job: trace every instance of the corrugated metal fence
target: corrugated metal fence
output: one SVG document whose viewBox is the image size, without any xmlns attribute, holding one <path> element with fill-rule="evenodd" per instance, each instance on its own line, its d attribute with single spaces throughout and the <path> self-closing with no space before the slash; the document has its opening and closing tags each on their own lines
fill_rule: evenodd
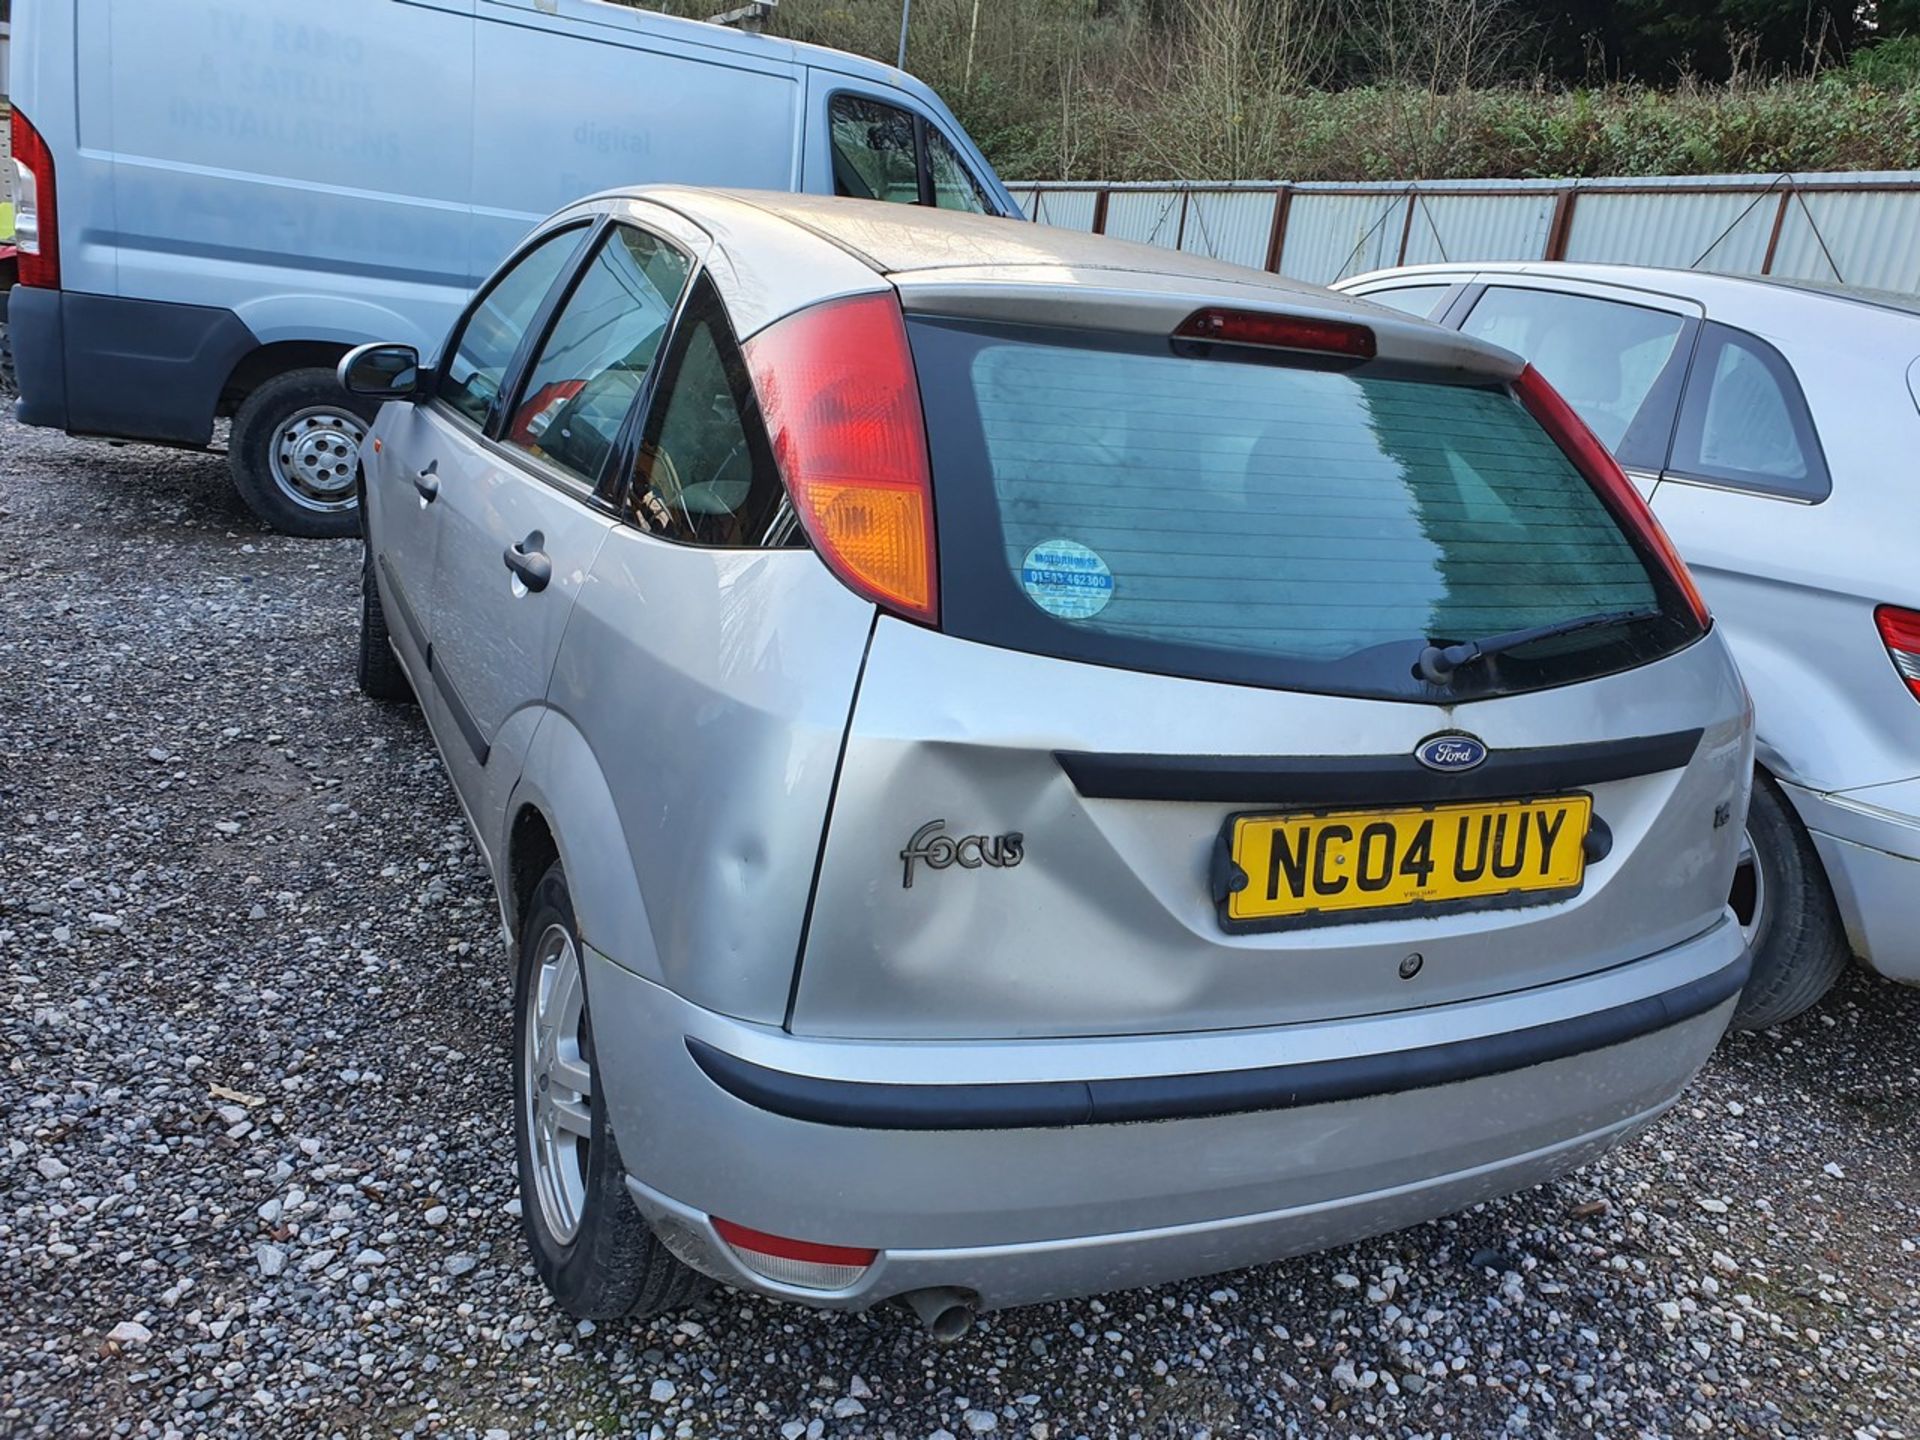
<svg viewBox="0 0 1920 1440">
<path fill-rule="evenodd" d="M 1570 180 L 1422 181 L 1402 183 L 1273 182 L 1096 184 L 1069 181 L 1010 184 L 1031 220 L 1203 254 L 1319 284 L 1395 264 L 1531 259 L 1585 260 L 1768 274 L 1920 293 L 1920 171 Z"/>
</svg>

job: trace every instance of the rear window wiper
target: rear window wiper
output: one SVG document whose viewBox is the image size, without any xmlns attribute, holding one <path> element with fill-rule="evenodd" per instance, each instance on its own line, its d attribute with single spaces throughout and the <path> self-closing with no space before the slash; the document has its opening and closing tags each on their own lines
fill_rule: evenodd
<svg viewBox="0 0 1920 1440">
<path fill-rule="evenodd" d="M 1587 615 L 1446 646 L 1430 644 L 1423 649 L 1414 668 L 1414 675 L 1433 684 L 1447 684 L 1458 670 L 1485 658 L 1532 643 L 1588 629 L 1621 625 L 1658 618 L 1658 611 L 1615 611 Z"/>
</svg>

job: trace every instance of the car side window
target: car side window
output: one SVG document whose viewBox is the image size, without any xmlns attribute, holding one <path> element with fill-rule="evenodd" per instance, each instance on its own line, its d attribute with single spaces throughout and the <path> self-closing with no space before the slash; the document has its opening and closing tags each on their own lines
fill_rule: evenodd
<svg viewBox="0 0 1920 1440">
<path fill-rule="evenodd" d="M 626 504 L 627 518 L 636 526 L 666 539 L 710 547 L 755 547 L 781 543 L 791 529 L 784 487 L 768 441 L 745 361 L 713 284 L 703 276 L 696 283 L 661 372 Z"/>
<path fill-rule="evenodd" d="M 546 236 L 494 279 L 465 318 L 447 357 L 438 394 L 456 413 L 476 426 L 484 427 L 514 357 L 554 283 L 585 234 L 585 226 L 573 226 Z"/>
<path fill-rule="evenodd" d="M 1417 318 L 1426 319 L 1432 318 L 1441 301 L 1453 287 L 1449 284 L 1436 284 L 1405 286 L 1367 292 L 1359 297 L 1373 303 L 1385 306 Z"/>
<path fill-rule="evenodd" d="M 561 307 L 521 388 L 502 440 L 590 485 L 595 484 L 653 363 L 692 265 L 686 255 L 653 235 L 625 224 L 611 226 Z"/>
<path fill-rule="evenodd" d="M 928 162 L 932 185 L 933 203 L 938 208 L 982 214 L 992 213 L 985 194 L 967 166 L 942 133 L 928 124 L 925 129 Z"/>
<path fill-rule="evenodd" d="M 920 198 L 914 117 L 906 110 L 862 96 L 841 93 L 832 97 L 829 108 L 829 127 L 836 195 L 917 204 Z"/>
<path fill-rule="evenodd" d="M 1709 322 L 1690 376 L 1676 432 L 1670 471 L 1677 478 L 1695 477 L 1715 483 L 1805 500 L 1823 500 L 1832 490 L 1825 460 L 1801 389 L 1789 365 L 1774 347 L 1748 333 Z"/>
<path fill-rule="evenodd" d="M 1525 357 L 1564 398 L 1624 466 L 1657 472 L 1663 465 L 1687 361 L 1689 321 L 1679 313 L 1592 296 L 1497 284 L 1486 289 L 1461 327 L 1462 332 L 1507 348 Z"/>
</svg>

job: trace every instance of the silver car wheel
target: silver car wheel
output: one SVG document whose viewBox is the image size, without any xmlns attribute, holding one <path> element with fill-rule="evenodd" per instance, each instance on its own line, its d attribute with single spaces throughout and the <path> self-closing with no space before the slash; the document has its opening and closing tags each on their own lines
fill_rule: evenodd
<svg viewBox="0 0 1920 1440">
<path fill-rule="evenodd" d="M 288 417 L 275 432 L 269 452 L 271 475 L 282 493 L 304 509 L 327 512 L 351 509 L 355 505 L 354 476 L 361 444 L 368 430 L 364 420 L 350 412 L 325 406 L 305 408 Z"/>
<path fill-rule="evenodd" d="M 1766 897 L 1766 880 L 1754 847 L 1750 832 L 1743 828 L 1739 853 L 1729 899 L 1747 948 L 1751 951 L 1760 933 L 1765 913 Z"/>
<path fill-rule="evenodd" d="M 591 1125 L 592 1071 L 582 1042 L 586 1024 L 585 993 L 577 951 L 566 926 L 555 923 L 541 935 L 534 958 L 534 972 L 527 990 L 522 1104 L 526 1117 L 532 1173 L 529 1178 L 544 1226 L 558 1244 L 569 1244 L 580 1228 L 585 1207 Z"/>
</svg>

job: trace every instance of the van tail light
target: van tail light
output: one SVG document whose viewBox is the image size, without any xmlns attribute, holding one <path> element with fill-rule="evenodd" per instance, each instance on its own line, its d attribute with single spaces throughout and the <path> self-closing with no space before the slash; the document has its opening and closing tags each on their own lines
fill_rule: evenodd
<svg viewBox="0 0 1920 1440">
<path fill-rule="evenodd" d="M 1920 612 L 1882 604 L 1875 612 L 1876 625 L 1899 675 L 1916 699 L 1920 699 Z"/>
<path fill-rule="evenodd" d="M 1525 407 L 1575 465 L 1617 519 L 1654 554 L 1689 605 L 1696 620 L 1704 630 L 1711 622 L 1710 612 L 1686 566 L 1647 503 L 1613 457 L 1571 407 L 1530 364 L 1515 381 L 1512 389 Z"/>
<path fill-rule="evenodd" d="M 15 107 L 11 119 L 11 147 L 15 171 L 15 239 L 18 255 L 18 285 L 57 289 L 60 284 L 59 244 L 53 159 L 44 140 L 22 111 Z"/>
<path fill-rule="evenodd" d="M 1208 307 L 1195 311 L 1174 330 L 1173 339 L 1239 345 L 1341 356 L 1354 361 L 1372 360 L 1376 354 L 1376 337 L 1371 328 L 1357 323 L 1316 317 Z"/>
<path fill-rule="evenodd" d="M 889 291 L 825 302 L 789 316 L 749 339 L 744 349 L 772 446 L 801 523 L 828 566 L 851 588 L 892 612 L 929 625 L 938 624 L 937 570 L 930 468 L 916 374 L 900 306 Z"/>
<path fill-rule="evenodd" d="M 715 1217 L 711 1220 L 715 1231 L 749 1270 L 779 1283 L 819 1290 L 843 1290 L 859 1280 L 877 1257 L 877 1250 L 819 1244 L 776 1236 Z"/>
</svg>

